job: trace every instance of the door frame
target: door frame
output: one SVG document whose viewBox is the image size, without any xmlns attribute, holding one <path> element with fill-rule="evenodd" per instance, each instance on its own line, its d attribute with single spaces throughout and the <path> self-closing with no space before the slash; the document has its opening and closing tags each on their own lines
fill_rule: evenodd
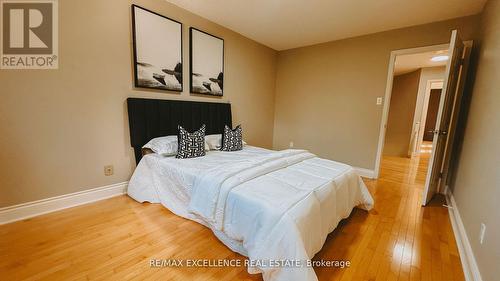
<svg viewBox="0 0 500 281">
<path fill-rule="evenodd" d="M 382 155 L 385 139 L 391 97 L 393 85 L 394 72 L 396 57 L 399 55 L 413 54 L 433 51 L 437 51 L 449 48 L 449 43 L 444 44 L 440 44 L 421 47 L 402 49 L 396 50 L 391 51 L 390 56 L 389 63 L 386 86 L 382 116 L 380 122 L 378 144 L 374 172 L 374 177 L 375 179 L 379 177 L 380 170 L 380 166 Z"/>
<path fill-rule="evenodd" d="M 417 150 L 419 150 L 419 148 L 423 142 L 423 137 L 425 133 L 425 125 L 428 109 L 430 94 L 432 89 L 441 89 L 442 91 L 444 80 L 445 79 L 431 79 L 427 81 L 425 90 L 424 95 L 423 105 L 420 120 L 418 120 L 420 128 L 419 129 L 419 134 L 416 141 Z M 419 151 L 414 151 L 412 155 L 413 156 L 419 154 Z M 441 87 L 435 88 L 432 86 L 437 84 L 442 86 Z"/>
</svg>

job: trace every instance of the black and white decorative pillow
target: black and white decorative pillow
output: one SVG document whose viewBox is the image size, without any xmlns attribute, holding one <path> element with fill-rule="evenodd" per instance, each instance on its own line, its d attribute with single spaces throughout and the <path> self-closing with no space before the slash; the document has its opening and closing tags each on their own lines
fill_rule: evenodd
<svg viewBox="0 0 500 281">
<path fill-rule="evenodd" d="M 176 158 L 182 159 L 198 157 L 205 156 L 205 133 L 206 127 L 204 123 L 200 129 L 192 133 L 190 133 L 183 128 L 183 127 L 179 125 L 178 145 L 178 149 L 177 153 Z"/>
<path fill-rule="evenodd" d="M 242 150 L 243 146 L 242 134 L 242 130 L 241 125 L 238 125 L 233 131 L 229 126 L 225 125 L 222 141 L 221 151 L 235 151 Z"/>
</svg>

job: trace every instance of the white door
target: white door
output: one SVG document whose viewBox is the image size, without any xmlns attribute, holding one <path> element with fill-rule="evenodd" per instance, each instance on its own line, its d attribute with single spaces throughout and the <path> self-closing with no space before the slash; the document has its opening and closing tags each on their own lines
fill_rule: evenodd
<svg viewBox="0 0 500 281">
<path fill-rule="evenodd" d="M 463 88 L 458 86 L 465 77 L 462 75 L 462 70 L 464 50 L 464 44 L 459 35 L 457 30 L 453 30 L 448 53 L 450 57 L 446 68 L 444 84 L 440 100 L 439 107 L 433 141 L 433 149 L 429 164 L 424 190 L 422 204 L 425 205 L 429 202 L 437 191 L 442 177 L 442 171 L 445 153 L 449 139 L 449 130 L 455 99 L 457 95 L 457 91 Z"/>
</svg>

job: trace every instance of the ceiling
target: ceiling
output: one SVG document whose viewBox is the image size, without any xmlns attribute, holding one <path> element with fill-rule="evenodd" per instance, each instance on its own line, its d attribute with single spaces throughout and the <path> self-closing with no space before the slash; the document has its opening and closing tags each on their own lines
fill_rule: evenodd
<svg viewBox="0 0 500 281">
<path fill-rule="evenodd" d="M 447 55 L 449 50 L 445 49 L 445 50 L 420 53 L 415 54 L 401 55 L 397 56 L 396 58 L 394 70 L 394 75 L 399 75 L 411 72 L 421 68 L 430 67 L 446 66 L 447 61 L 435 62 L 431 61 L 431 58 L 437 55 Z"/>
<path fill-rule="evenodd" d="M 176 5 L 230 29 L 276 50 L 283 50 L 388 30 L 476 14 L 482 10 L 486 0 L 166 0 Z"/>
</svg>

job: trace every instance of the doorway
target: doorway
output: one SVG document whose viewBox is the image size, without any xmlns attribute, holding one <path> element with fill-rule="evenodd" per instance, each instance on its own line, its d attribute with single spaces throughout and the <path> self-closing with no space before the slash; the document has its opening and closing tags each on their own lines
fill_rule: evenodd
<svg viewBox="0 0 500 281">
<path fill-rule="evenodd" d="M 426 205 L 435 193 L 442 193 L 448 180 L 448 168 L 452 158 L 451 151 L 454 144 L 454 133 L 456 126 L 457 116 L 460 109 L 472 42 L 463 43 L 457 30 L 451 32 L 450 44 L 439 45 L 401 50 L 391 52 L 385 99 L 375 166 L 375 179 L 379 174 L 382 157 L 396 157 L 405 158 L 412 161 L 422 159 L 429 164 L 423 169 L 425 181 L 422 196 L 422 204 Z M 420 66 L 411 68 L 405 67 L 407 62 L 415 62 L 415 58 L 430 54 L 432 62 L 445 61 L 445 73 L 439 77 L 430 77 L 424 74 L 424 67 Z M 432 100 L 439 100 L 437 115 L 433 110 Z M 431 132 L 433 135 L 432 144 L 424 140 L 424 135 L 428 140 Z M 434 130 L 430 129 L 434 120 Z"/>
<path fill-rule="evenodd" d="M 439 107 L 439 102 L 442 90 L 442 87 L 437 89 L 433 89 L 430 91 L 429 98 L 427 105 L 428 106 L 426 114 L 424 110 L 423 114 L 425 121 L 423 121 L 424 127 L 424 131 L 422 137 L 424 142 L 432 142 L 433 138 L 433 134 L 432 131 L 434 130 L 437 118 L 437 115 Z"/>
<path fill-rule="evenodd" d="M 432 143 L 434 135 L 433 131 L 435 130 L 439 108 L 439 104 L 443 87 L 443 78 L 438 79 L 431 79 L 427 81 L 422 111 L 420 115 L 420 120 L 415 121 L 415 126 L 419 128 L 419 134 L 416 135 L 416 145 L 412 152 L 412 156 L 418 156 L 424 154 L 428 154 L 432 153 Z M 441 75 L 444 76 L 444 71 Z"/>
<path fill-rule="evenodd" d="M 388 100 L 388 113 L 384 143 L 382 152 L 381 169 L 387 172 L 387 167 L 394 163 L 399 163 L 407 167 L 405 175 L 399 175 L 409 184 L 423 191 L 428 171 L 429 163 L 433 150 L 433 140 L 440 100 L 446 68 L 447 60 L 443 59 L 448 55 L 448 45 L 440 45 L 431 50 L 427 49 L 423 51 L 412 53 L 399 54 L 395 57 L 390 100 Z M 442 58 L 437 61 L 435 57 Z"/>
<path fill-rule="evenodd" d="M 435 50 L 416 53 L 396 55 L 392 83 L 392 90 L 389 105 L 389 110 L 386 128 L 383 150 L 383 156 L 404 157 L 410 158 L 420 156 L 422 145 L 426 147 L 425 151 L 429 150 L 429 144 L 423 142 L 424 135 L 434 130 L 432 120 L 436 120 L 437 112 L 432 109 L 439 109 L 439 99 L 434 103 L 439 96 L 436 92 L 442 89 L 447 60 L 442 58 L 447 58 L 447 46 L 439 46 Z M 427 113 L 431 115 L 427 119 Z"/>
</svg>

